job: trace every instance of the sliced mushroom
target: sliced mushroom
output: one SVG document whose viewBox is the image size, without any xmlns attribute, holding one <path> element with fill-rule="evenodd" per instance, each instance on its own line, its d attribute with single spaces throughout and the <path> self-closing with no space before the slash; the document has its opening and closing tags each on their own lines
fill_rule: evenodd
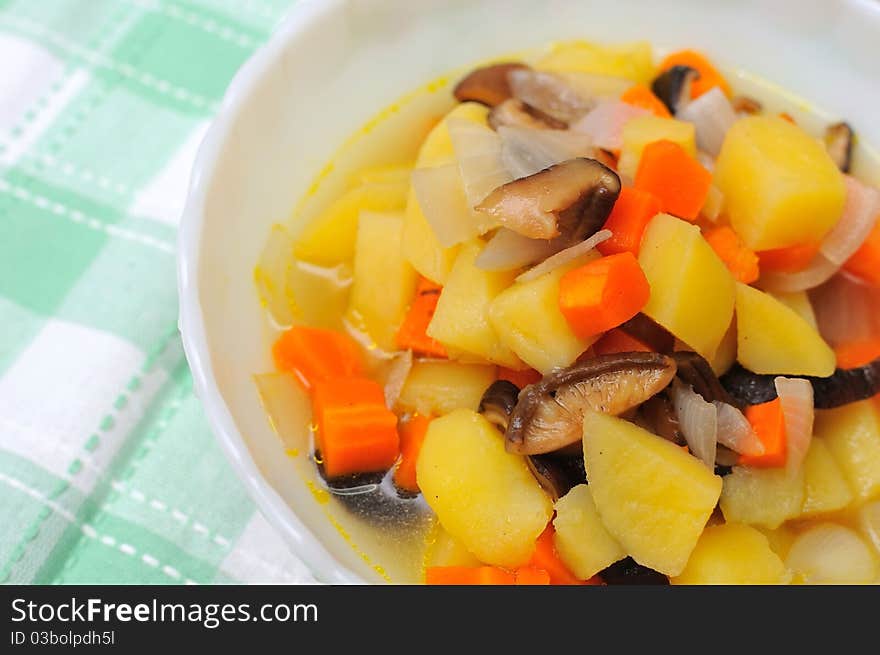
<svg viewBox="0 0 880 655">
<path fill-rule="evenodd" d="M 543 489 L 550 495 L 554 502 L 566 494 L 574 487 L 587 481 L 582 452 L 575 455 L 563 455 L 555 454 L 538 455 L 528 456 L 526 460 L 531 471 Z"/>
<path fill-rule="evenodd" d="M 621 325 L 619 329 L 648 346 L 657 353 L 669 354 L 673 352 L 675 344 L 675 337 L 667 330 L 643 313 L 640 313 Z"/>
<path fill-rule="evenodd" d="M 515 70 L 528 69 L 527 65 L 517 62 L 506 62 L 476 69 L 460 81 L 454 89 L 453 93 L 455 98 L 460 102 L 473 101 L 492 107 L 496 106 L 512 96 L 512 90 L 509 82 L 508 73 Z"/>
<path fill-rule="evenodd" d="M 583 239 L 601 228 L 614 205 L 620 192 L 621 185 L 618 174 L 594 159 L 575 158 L 553 166 L 532 175 L 509 182 L 494 190 L 475 208 L 490 215 L 505 227 L 532 239 L 550 239 L 563 235 L 575 240 Z"/>
<path fill-rule="evenodd" d="M 645 401 L 641 407 L 641 416 L 651 431 L 668 440 L 680 446 L 686 445 L 686 440 L 684 436 L 673 404 L 666 392 L 662 392 Z"/>
<path fill-rule="evenodd" d="M 731 104 L 736 112 L 739 114 L 753 115 L 761 112 L 763 108 L 762 104 L 755 99 L 748 96 L 740 95 L 731 98 Z"/>
<path fill-rule="evenodd" d="M 676 374 L 676 364 L 672 358 L 655 353 L 620 353 L 593 358 L 547 375 L 542 381 L 528 386 L 521 391 L 506 433 L 506 447 L 509 452 L 530 455 L 552 452 L 581 441 L 583 417 L 587 409 L 618 415 L 642 403 L 666 387 Z"/>
<path fill-rule="evenodd" d="M 595 99 L 585 97 L 562 78 L 554 74 L 530 69 L 518 69 L 510 71 L 508 78 L 513 96 L 546 115 L 566 125 L 570 124 L 588 113 L 596 104 Z"/>
<path fill-rule="evenodd" d="M 533 108 L 516 98 L 510 98 L 493 107 L 488 116 L 488 123 L 495 130 L 502 126 L 526 127 L 536 129 L 555 129 L 559 130 L 566 129 L 567 125 Z"/>
<path fill-rule="evenodd" d="M 845 122 L 840 122 L 827 127 L 824 140 L 828 152 L 832 159 L 840 170 L 845 173 L 849 173 L 851 166 L 852 152 L 854 137 L 854 132 L 849 124 Z"/>
<path fill-rule="evenodd" d="M 831 409 L 870 398 L 880 393 L 880 357 L 863 366 L 850 369 L 837 369 L 831 376 L 824 378 L 801 376 L 787 376 L 791 377 L 803 377 L 811 382 L 814 393 L 814 406 L 818 409 Z M 777 396 L 775 385 L 775 375 L 754 373 L 737 364 L 721 378 L 721 382 L 727 391 L 743 405 L 759 404 L 774 400 Z"/>
<path fill-rule="evenodd" d="M 662 72 L 652 83 L 651 88 L 653 92 L 666 106 L 673 115 L 685 106 L 691 100 L 691 88 L 692 82 L 700 77 L 699 71 L 689 66 L 677 65 Z"/>
<path fill-rule="evenodd" d="M 743 407 L 728 392 L 717 377 L 708 361 L 696 352 L 686 351 L 679 351 L 672 354 L 678 368 L 678 377 L 687 384 L 692 386 L 695 392 L 699 394 L 705 401 L 710 402 L 716 401 L 726 403 L 739 408 Z"/>
<path fill-rule="evenodd" d="M 507 380 L 496 380 L 487 388 L 482 397 L 479 407 L 480 413 L 503 432 L 507 430 L 510 416 L 516 405 L 520 390 L 516 385 Z"/>
</svg>

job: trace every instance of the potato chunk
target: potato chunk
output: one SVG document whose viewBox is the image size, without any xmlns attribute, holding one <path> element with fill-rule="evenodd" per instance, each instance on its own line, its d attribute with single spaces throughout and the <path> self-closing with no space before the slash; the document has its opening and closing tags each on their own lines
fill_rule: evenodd
<svg viewBox="0 0 880 655">
<path fill-rule="evenodd" d="M 364 329 L 381 349 L 391 351 L 396 349 L 395 336 L 415 291 L 416 273 L 404 259 L 400 249 L 402 226 L 402 217 L 400 213 L 362 212 L 359 219 L 354 266 L 354 275 L 349 308 L 349 314 L 354 324 Z"/>
<path fill-rule="evenodd" d="M 607 530 L 636 561 L 667 575 L 675 576 L 681 573 L 719 498 L 722 482 L 705 465 L 673 444 L 625 420 L 594 412 L 588 412 L 585 417 L 583 442 L 585 465 L 590 488 L 599 514 Z"/>
<path fill-rule="evenodd" d="M 489 309 L 493 300 L 514 281 L 515 272 L 500 272 L 486 271 L 475 266 L 475 260 L 481 249 L 480 242 L 472 242 L 463 245 L 442 291 L 433 317 L 427 329 L 427 334 L 453 350 L 475 355 L 494 363 L 513 368 L 522 368 L 522 363 L 510 348 L 502 342 L 489 320 Z"/>
<path fill-rule="evenodd" d="M 697 227 L 667 214 L 658 214 L 649 224 L 644 235 L 639 256 L 639 262 L 651 286 L 651 297 L 643 311 L 653 319 L 711 362 L 721 342 L 729 328 L 733 317 L 735 290 L 733 278 L 727 268 L 705 240 Z"/>
<path fill-rule="evenodd" d="M 553 523 L 555 532 L 554 543 L 560 557 L 566 565 L 577 577 L 585 580 L 590 578 L 613 563 L 625 558 L 627 554 L 616 540 L 608 533 L 599 516 L 589 486 L 585 484 L 574 486 L 563 498 L 558 500 L 555 506 L 556 516 Z"/>
<path fill-rule="evenodd" d="M 490 306 L 489 315 L 491 323 L 502 342 L 526 363 L 545 375 L 554 369 L 568 366 L 594 342 L 596 338 L 581 339 L 574 334 L 559 308 L 559 283 L 562 276 L 581 261 L 553 271 L 531 281 L 515 284 L 497 296 Z"/>
<path fill-rule="evenodd" d="M 740 120 L 728 131 L 716 164 L 714 181 L 724 195 L 726 208 L 734 228 L 749 248 L 760 251 L 821 241 L 841 217 L 845 198 L 845 187 L 843 177 L 821 143 L 800 128 L 778 117 L 752 116 Z"/>
<path fill-rule="evenodd" d="M 778 584 L 786 583 L 790 577 L 781 559 L 771 549 L 767 538 L 757 530 L 747 525 L 733 523 L 708 527 L 701 536 L 682 573 L 670 581 L 674 584 L 686 585 Z"/>
<path fill-rule="evenodd" d="M 485 417 L 472 411 L 462 409 L 433 420 L 428 428 L 417 463 L 417 480 L 426 501 L 435 513 L 444 529 L 482 562 L 499 566 L 514 567 L 524 564 L 530 559 L 537 538 L 545 528 L 552 515 L 552 503 L 529 470 L 524 458 L 505 452 L 502 435 Z"/>
<path fill-rule="evenodd" d="M 880 411 L 875 400 L 865 400 L 835 409 L 819 412 L 817 418 L 816 435 L 824 439 L 829 450 L 845 476 L 851 489 L 859 500 L 865 501 L 880 497 Z"/>
<path fill-rule="evenodd" d="M 720 500 L 720 506 L 726 521 L 745 523 L 775 529 L 786 521 L 800 515 L 803 506 L 805 482 L 803 466 L 796 475 L 789 475 L 784 468 L 770 468 L 762 469 L 747 467 L 734 467 L 733 471 L 723 479 L 723 489 Z"/>
<path fill-rule="evenodd" d="M 772 296 L 757 289 L 738 283 L 736 287 L 737 357 L 743 366 L 756 373 L 787 375 L 803 375 L 826 377 L 834 372 L 836 365 L 836 357 L 833 351 L 814 328 L 795 311 Z"/>
<path fill-rule="evenodd" d="M 679 145 L 691 156 L 696 156 L 695 128 L 693 124 L 669 118 L 664 118 L 651 115 L 635 118 L 626 123 L 622 132 L 622 146 L 619 161 L 619 170 L 621 174 L 631 179 L 635 176 L 643 150 L 650 143 L 661 140 L 671 141 Z"/>
<path fill-rule="evenodd" d="M 476 364 L 467 364 L 450 361 L 423 361 L 415 362 L 406 380 L 397 403 L 403 410 L 419 412 L 419 414 L 440 416 L 460 408 L 477 410 L 483 394 L 495 379 L 495 367 Z"/>
<path fill-rule="evenodd" d="M 809 516 L 837 511 L 846 507 L 853 500 L 854 496 L 840 468 L 834 459 L 823 440 L 819 439 L 812 439 L 804 462 L 805 484 L 805 497 L 802 511 L 802 515 Z"/>
<path fill-rule="evenodd" d="M 536 64 L 536 69 L 561 72 L 576 72 L 630 79 L 647 85 L 653 77 L 655 70 L 651 45 L 645 41 L 613 46 L 601 45 L 584 41 L 576 41 L 555 44 L 550 53 Z"/>
</svg>

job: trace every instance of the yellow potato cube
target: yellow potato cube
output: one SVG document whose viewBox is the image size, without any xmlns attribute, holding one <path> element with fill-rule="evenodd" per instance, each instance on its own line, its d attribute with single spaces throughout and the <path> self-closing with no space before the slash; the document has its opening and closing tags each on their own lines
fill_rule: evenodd
<svg viewBox="0 0 880 655">
<path fill-rule="evenodd" d="M 844 508 L 851 503 L 854 497 L 841 470 L 822 439 L 813 438 L 803 464 L 805 479 L 805 496 L 802 513 L 805 517 L 837 511 Z"/>
<path fill-rule="evenodd" d="M 698 227 L 667 214 L 658 214 L 649 224 L 644 235 L 639 256 L 639 262 L 651 286 L 651 297 L 642 311 L 711 362 L 729 328 L 733 317 L 735 290 L 734 281 L 728 269 L 704 239 Z"/>
<path fill-rule="evenodd" d="M 355 325 L 364 329 L 381 349 L 388 351 L 396 350 L 396 334 L 414 294 L 417 278 L 415 271 L 403 258 L 400 247 L 403 222 L 400 213 L 384 213 L 362 212 L 359 219 L 354 266 L 354 274 L 348 314 Z"/>
<path fill-rule="evenodd" d="M 736 361 L 737 355 L 737 345 L 736 322 L 733 320 L 722 340 L 711 363 L 712 368 L 716 375 L 720 376 L 727 373 Z"/>
<path fill-rule="evenodd" d="M 505 452 L 503 439 L 496 427 L 481 415 L 469 410 L 460 409 L 432 421 L 429 426 L 417 462 L 417 480 L 426 502 L 436 514 L 444 529 L 482 562 L 505 567 L 515 567 L 526 563 L 533 553 L 535 541 L 550 520 L 553 510 L 552 503 L 530 471 L 523 457 Z"/>
<path fill-rule="evenodd" d="M 790 577 L 780 557 L 771 549 L 767 538 L 756 529 L 746 525 L 732 523 L 712 526 L 705 529 L 691 555 L 685 568 L 679 576 L 671 579 L 672 584 L 684 585 L 785 584 Z"/>
<path fill-rule="evenodd" d="M 460 408 L 477 410 L 483 394 L 495 379 L 495 367 L 477 364 L 467 364 L 450 361 L 417 361 L 413 365 L 405 382 L 397 404 L 404 410 L 416 412 L 423 415 L 443 415 Z"/>
<path fill-rule="evenodd" d="M 817 417 L 815 433 L 822 438 L 847 480 L 851 489 L 860 501 L 871 500 L 880 496 L 880 411 L 875 400 L 865 400 L 835 409 L 819 412 Z"/>
<path fill-rule="evenodd" d="M 584 41 L 573 41 L 554 44 L 549 54 L 536 63 L 535 68 L 542 70 L 564 72 L 579 72 L 625 78 L 645 84 L 649 83 L 654 76 L 655 70 L 651 45 L 646 41 L 614 46 L 606 46 Z"/>
<path fill-rule="evenodd" d="M 560 268 L 528 282 L 516 283 L 497 296 L 490 306 L 489 315 L 491 323 L 502 342 L 527 364 L 545 374 L 556 368 L 568 366 L 594 342 L 597 338 L 580 339 L 572 331 L 559 309 L 558 300 L 560 279 L 567 272 L 583 262 L 577 262 L 571 265 Z"/>
<path fill-rule="evenodd" d="M 759 251 L 821 241 L 841 217 L 846 193 L 843 177 L 828 154 L 823 144 L 800 128 L 778 117 L 768 116 L 751 116 L 740 120 L 728 131 L 716 164 L 714 181 L 724 196 L 726 209 L 733 227 L 749 248 Z"/>
<path fill-rule="evenodd" d="M 440 296 L 434 315 L 426 331 L 429 336 L 456 350 L 481 357 L 491 362 L 514 368 L 522 368 L 522 363 L 510 348 L 502 342 L 489 320 L 489 309 L 493 300 L 513 282 L 516 272 L 489 272 L 475 266 L 475 260 L 481 249 L 480 242 L 470 242 L 462 246 Z"/>
<path fill-rule="evenodd" d="M 737 357 L 743 366 L 756 373 L 787 375 L 803 375 L 826 377 L 832 374 L 836 367 L 836 357 L 833 351 L 814 328 L 797 313 L 769 294 L 737 282 L 736 289 L 736 315 L 738 340 Z"/>
<path fill-rule="evenodd" d="M 799 292 L 775 292 L 771 294 L 773 297 L 784 305 L 791 309 L 812 327 L 818 331 L 818 325 L 815 313 L 808 295 L 804 290 Z"/>
<path fill-rule="evenodd" d="M 574 487 L 562 498 L 558 500 L 555 506 L 556 516 L 553 522 L 555 532 L 554 544 L 561 559 L 577 577 L 585 580 L 590 578 L 613 563 L 625 558 L 627 554 L 618 542 L 608 532 L 601 521 L 588 485 L 582 484 Z"/>
<path fill-rule="evenodd" d="M 477 567 L 483 564 L 463 546 L 460 541 L 451 535 L 438 523 L 434 528 L 431 533 L 425 555 L 425 567 L 447 567 L 451 566 L 472 567 Z"/>
<path fill-rule="evenodd" d="M 723 478 L 723 489 L 720 500 L 720 506 L 725 519 L 728 523 L 745 523 L 775 529 L 787 520 L 798 517 L 802 510 L 805 493 L 805 480 L 803 466 L 795 475 L 789 475 L 784 468 L 768 468 L 734 467 L 732 472 Z"/>
<path fill-rule="evenodd" d="M 458 253 L 459 246 L 444 248 L 439 242 L 418 203 L 414 192 L 411 187 L 407 196 L 402 243 L 404 257 L 423 276 L 439 284 L 444 284 Z M 469 120 L 483 125 L 487 123 L 488 108 L 473 102 L 458 104 L 451 112 L 432 129 L 422 146 L 416 164 L 416 168 L 428 168 L 445 165 L 455 162 L 455 153 L 448 129 L 447 121 L 451 118 Z"/>
<path fill-rule="evenodd" d="M 583 443 L 585 466 L 590 489 L 602 522 L 608 531 L 637 562 L 670 576 L 680 575 L 719 498 L 722 482 L 704 464 L 675 445 L 625 420 L 591 411 L 585 415 Z"/>
<path fill-rule="evenodd" d="M 644 147 L 653 142 L 661 140 L 667 140 L 677 143 L 692 156 L 696 156 L 695 128 L 693 124 L 673 119 L 648 115 L 632 119 L 625 124 L 622 131 L 622 141 L 621 154 L 619 160 L 619 172 L 626 177 L 633 179 L 637 170 Z"/>
</svg>

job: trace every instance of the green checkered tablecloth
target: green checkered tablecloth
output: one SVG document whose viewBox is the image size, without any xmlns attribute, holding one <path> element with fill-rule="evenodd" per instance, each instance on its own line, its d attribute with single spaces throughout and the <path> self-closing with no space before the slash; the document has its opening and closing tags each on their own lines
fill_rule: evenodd
<svg viewBox="0 0 880 655">
<path fill-rule="evenodd" d="M 199 142 L 234 72 L 268 35 L 292 0 L 0 0 L 0 581 L 8 583 L 197 583 L 312 581 L 310 574 L 256 510 L 214 441 L 192 388 L 177 329 L 175 239 L 190 169 Z"/>
</svg>

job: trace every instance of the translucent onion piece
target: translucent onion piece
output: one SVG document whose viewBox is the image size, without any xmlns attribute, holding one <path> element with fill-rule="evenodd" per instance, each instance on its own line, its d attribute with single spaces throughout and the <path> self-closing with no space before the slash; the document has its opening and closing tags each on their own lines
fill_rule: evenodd
<svg viewBox="0 0 880 655">
<path fill-rule="evenodd" d="M 787 566 L 806 583 L 819 584 L 862 584 L 875 582 L 878 572 L 875 560 L 865 542 L 851 529 L 832 523 L 822 523 L 800 534 L 791 545 L 785 562 Z"/>
<path fill-rule="evenodd" d="M 547 240 L 531 239 L 512 230 L 501 227 L 489 241 L 475 260 L 475 265 L 483 270 L 496 271 L 503 271 L 512 270 L 544 260 L 562 248 L 559 239 Z"/>
<path fill-rule="evenodd" d="M 800 378 L 788 378 L 779 376 L 775 378 L 774 383 L 782 407 L 786 432 L 786 469 L 789 475 L 795 475 L 800 469 L 809 448 L 812 437 L 815 410 L 814 405 L 814 396 L 812 384 L 808 380 Z"/>
<path fill-rule="evenodd" d="M 398 353 L 392 360 L 386 374 L 384 388 L 384 395 L 387 408 L 393 410 L 399 398 L 404 385 L 412 367 L 413 361 L 413 355 L 411 350 Z"/>
<path fill-rule="evenodd" d="M 694 124 L 695 128 L 698 147 L 713 156 L 718 156 L 727 132 L 737 119 L 736 113 L 726 96 L 720 88 L 716 86 L 688 104 L 677 112 L 676 118 Z"/>
<path fill-rule="evenodd" d="M 422 168 L 414 170 L 412 176 L 412 183 L 416 198 L 425 217 L 441 245 L 447 248 L 476 237 L 481 231 L 480 222 L 468 204 L 463 187 L 458 165 L 453 163 L 431 168 Z"/>
<path fill-rule="evenodd" d="M 610 230 L 601 230 L 589 238 L 575 245 L 565 249 L 548 258 L 536 266 L 521 274 L 516 278 L 516 282 L 525 282 L 536 279 L 541 276 L 575 260 L 593 254 L 598 258 L 598 254 L 595 250 L 596 246 L 610 238 L 612 234 Z"/>
<path fill-rule="evenodd" d="M 292 238 L 284 226 L 275 223 L 272 228 L 268 238 L 259 258 L 254 274 L 259 298 L 266 308 L 270 316 L 279 328 L 289 327 L 292 323 L 293 319 L 291 303 L 286 291 L 287 286 L 286 281 L 288 268 L 292 265 L 294 244 Z"/>
<path fill-rule="evenodd" d="M 511 70 L 507 77 L 514 96 L 534 108 L 564 123 L 569 124 L 587 113 L 595 103 L 591 98 L 583 96 L 560 77 L 551 73 L 530 69 Z"/>
<path fill-rule="evenodd" d="M 649 114 L 647 110 L 616 100 L 603 100 L 598 105 L 582 118 L 570 126 L 570 131 L 581 133 L 589 136 L 596 147 L 612 150 L 616 150 L 622 148 L 622 133 L 624 125 L 632 119 Z"/>
<path fill-rule="evenodd" d="M 588 136 L 565 130 L 552 130 L 510 126 L 501 126 L 498 131 L 501 143 L 501 160 L 513 179 L 517 179 L 534 174 L 551 166 L 578 157 L 591 156 L 593 152 L 592 141 Z"/>
<path fill-rule="evenodd" d="M 841 266 L 860 248 L 880 216 L 880 191 L 864 184 L 847 174 L 844 178 L 846 185 L 846 199 L 842 216 L 831 232 L 826 237 L 821 246 L 820 251 L 828 261 Z"/>
<path fill-rule="evenodd" d="M 765 452 L 764 446 L 741 411 L 729 404 L 718 401 L 713 401 L 717 411 L 717 439 L 718 443 L 742 455 L 759 456 Z"/>
<path fill-rule="evenodd" d="M 292 373 L 269 373 L 254 375 L 253 379 L 258 391 L 261 403 L 269 419 L 271 425 L 287 450 L 306 452 L 309 447 L 310 436 L 308 427 L 311 420 L 311 409 L 309 396 Z"/>
<path fill-rule="evenodd" d="M 676 381 L 672 387 L 672 399 L 676 410 L 681 430 L 692 453 L 714 471 L 717 445 L 717 433 L 718 429 L 716 408 L 713 404 L 706 401 L 689 386 Z"/>
<path fill-rule="evenodd" d="M 810 296 L 821 336 L 833 347 L 848 343 L 870 340 L 880 334 L 880 289 L 863 283 L 842 272 L 831 278 L 828 282 L 811 291 Z"/>
<path fill-rule="evenodd" d="M 760 288 L 773 292 L 794 292 L 810 290 L 826 282 L 838 271 L 840 267 L 826 259 L 820 252 L 807 268 L 802 271 L 791 273 L 782 273 L 772 272 L 762 274 L 758 284 Z"/>
<path fill-rule="evenodd" d="M 862 506 L 859 512 L 859 522 L 862 532 L 866 535 L 873 545 L 878 554 L 880 554 L 880 500 L 876 500 Z"/>
<path fill-rule="evenodd" d="M 447 122 L 448 130 L 455 154 L 468 205 L 473 208 L 495 189 L 514 179 L 501 159 L 502 143 L 498 133 L 486 126 L 462 119 L 451 118 Z"/>
</svg>

